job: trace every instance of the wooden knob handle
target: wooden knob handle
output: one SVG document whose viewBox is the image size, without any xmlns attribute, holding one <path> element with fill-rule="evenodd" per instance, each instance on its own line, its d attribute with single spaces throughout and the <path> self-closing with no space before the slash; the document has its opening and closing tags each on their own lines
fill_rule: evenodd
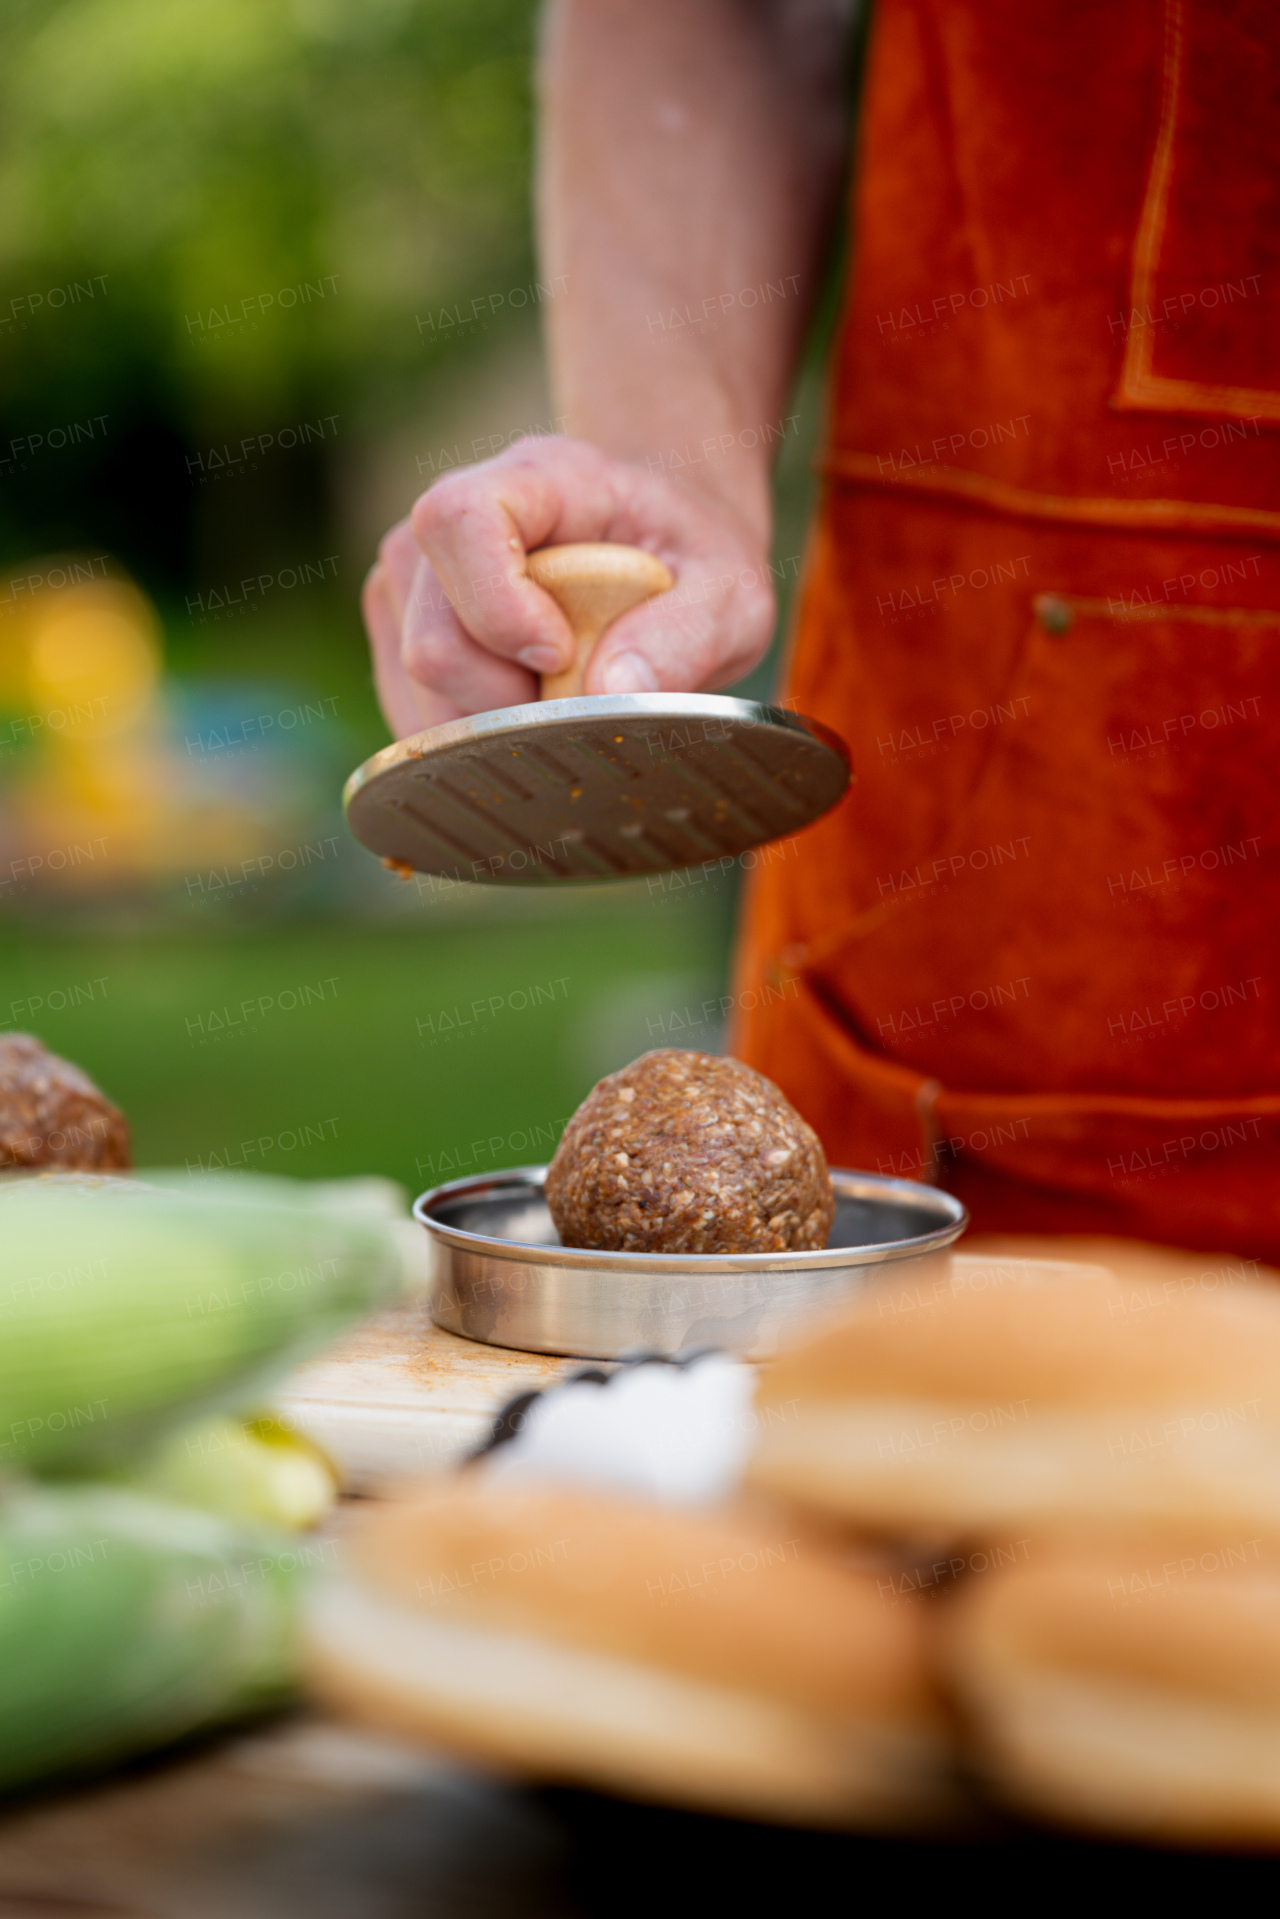
<svg viewBox="0 0 1280 1919">
<path fill-rule="evenodd" d="M 672 587 L 675 579 L 666 566 L 649 552 L 625 544 L 585 543 L 546 547 L 528 555 L 527 575 L 556 599 L 571 626 L 575 643 L 574 661 L 563 671 L 541 677 L 541 699 L 577 697 L 582 694 L 586 669 L 598 638 L 615 619 L 632 607 Z"/>
</svg>

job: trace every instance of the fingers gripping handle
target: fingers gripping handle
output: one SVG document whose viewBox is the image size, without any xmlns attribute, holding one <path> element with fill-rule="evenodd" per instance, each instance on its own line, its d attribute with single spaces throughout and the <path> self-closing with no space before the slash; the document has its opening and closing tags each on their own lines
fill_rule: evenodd
<svg viewBox="0 0 1280 1919">
<path fill-rule="evenodd" d="M 600 635 L 617 618 L 632 607 L 672 587 L 675 581 L 667 567 L 650 553 L 626 544 L 592 543 L 547 547 L 528 555 L 527 575 L 557 601 L 571 626 L 575 644 L 574 660 L 564 671 L 541 677 L 542 700 L 581 696 L 587 666 Z"/>
</svg>

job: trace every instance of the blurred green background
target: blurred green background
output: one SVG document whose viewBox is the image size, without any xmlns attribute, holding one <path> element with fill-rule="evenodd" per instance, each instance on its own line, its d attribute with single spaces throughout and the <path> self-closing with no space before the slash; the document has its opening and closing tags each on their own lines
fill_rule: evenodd
<svg viewBox="0 0 1280 1919">
<path fill-rule="evenodd" d="M 292 1174 L 389 1173 L 415 1190 L 443 1176 L 548 1156 L 564 1120 L 598 1076 L 655 1043 L 716 1045 L 737 875 L 530 897 L 393 879 L 344 834 L 337 800 L 345 773 L 388 738 L 373 697 L 356 597 L 379 535 L 438 473 L 525 434 L 557 430 L 539 366 L 539 289 L 529 232 L 530 70 L 537 10 L 506 0 L 8 0 L 0 35 L 0 1030 L 31 1031 L 88 1069 L 131 1116 L 139 1163 L 242 1164 Z M 819 389 L 816 346 L 781 453 L 777 553 L 790 589 L 802 551 Z M 749 684 L 768 686 L 773 656 Z"/>
</svg>

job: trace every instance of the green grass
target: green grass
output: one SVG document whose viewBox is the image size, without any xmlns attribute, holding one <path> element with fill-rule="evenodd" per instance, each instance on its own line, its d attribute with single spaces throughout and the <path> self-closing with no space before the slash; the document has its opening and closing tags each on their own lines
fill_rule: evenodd
<svg viewBox="0 0 1280 1919">
<path fill-rule="evenodd" d="M 81 1064 L 124 1109 L 132 1123 L 137 1164 L 222 1164 L 293 1175 L 387 1174 L 416 1191 L 445 1177 L 548 1157 L 561 1126 L 598 1076 L 673 1035 L 694 1044 L 714 1045 L 714 1015 L 703 1021 L 702 1001 L 721 991 L 730 924 L 727 894 L 681 902 L 640 888 L 621 895 L 432 909 L 412 926 L 299 922 L 270 929 L 89 935 L 11 927 L 0 944 L 0 1025 L 33 1032 L 55 1051 Z"/>
</svg>

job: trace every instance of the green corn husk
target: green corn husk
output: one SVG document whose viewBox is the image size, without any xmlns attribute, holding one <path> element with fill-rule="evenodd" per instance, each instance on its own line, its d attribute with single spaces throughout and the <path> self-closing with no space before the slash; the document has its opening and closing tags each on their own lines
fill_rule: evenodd
<svg viewBox="0 0 1280 1919">
<path fill-rule="evenodd" d="M 392 1222 L 359 1208 L 346 1212 L 258 1193 L 252 1174 L 205 1189 L 189 1181 L 164 1190 L 135 1179 L 81 1176 L 13 1180 L 0 1186 L 0 1463 L 66 1472 L 117 1465 L 138 1453 L 164 1425 L 220 1409 L 261 1406 L 269 1383 L 398 1288 L 401 1264 Z"/>
<path fill-rule="evenodd" d="M 396 1182 L 381 1176 L 348 1177 L 330 1180 L 302 1180 L 276 1175 L 225 1170 L 195 1171 L 169 1167 L 139 1169 L 133 1177 L 151 1185 L 208 1197 L 235 1196 L 241 1203 L 294 1208 L 339 1216 L 404 1221 L 408 1211 L 408 1193 Z"/>
<path fill-rule="evenodd" d="M 0 1496 L 0 1791 L 60 1772 L 111 1762 L 279 1703 L 290 1696 L 297 1678 L 300 1598 L 308 1562 L 320 1563 L 334 1548 L 292 1540 L 124 1489 L 86 1484 L 50 1486 L 17 1481 Z"/>
</svg>

